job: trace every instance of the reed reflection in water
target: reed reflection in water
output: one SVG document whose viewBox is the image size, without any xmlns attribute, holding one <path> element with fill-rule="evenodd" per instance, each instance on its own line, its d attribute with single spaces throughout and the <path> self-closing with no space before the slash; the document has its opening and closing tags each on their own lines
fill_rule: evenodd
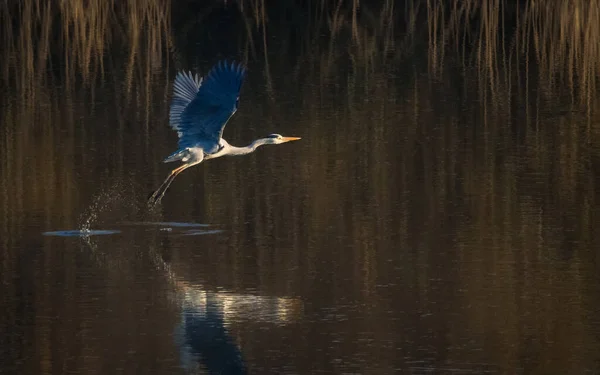
<svg viewBox="0 0 600 375">
<path fill-rule="evenodd" d="M 0 100 L 0 215 L 0 279 L 3 285 L 0 300 L 0 372 L 32 374 L 95 373 L 143 373 L 210 372 L 212 361 L 233 358 L 239 369 L 251 373 L 597 373 L 599 366 L 600 309 L 597 252 L 599 129 L 597 89 L 597 11 L 592 2 L 561 2 L 567 13 L 529 4 L 521 9 L 512 36 L 494 34 L 502 20 L 491 6 L 471 7 L 475 2 L 450 2 L 457 14 L 428 1 L 382 2 L 380 8 L 354 0 L 309 9 L 310 27 L 297 28 L 296 39 L 283 32 L 284 18 L 272 17 L 275 7 L 260 1 L 203 9 L 201 16 L 171 20 L 167 4 L 130 1 L 122 8 L 91 1 L 81 5 L 25 2 L 17 20 L 2 12 L 5 44 L 2 50 L 4 90 Z M 242 159 L 216 160 L 180 177 L 155 215 L 145 212 L 146 194 L 163 179 L 166 169 L 160 161 L 170 152 L 176 138 L 167 125 L 169 92 L 176 67 L 205 72 L 220 53 L 205 46 L 225 42 L 202 40 L 201 51 L 179 44 L 223 15 L 230 15 L 239 53 L 251 71 L 242 91 L 243 102 L 225 132 L 230 142 L 243 143 L 272 131 L 303 136 L 295 149 L 266 149 Z M 42 235 L 60 230 L 89 234 L 80 238 Z M 201 223 L 192 235 L 173 223 Z M 482 28 L 462 21 L 476 14 Z M 455 44 L 465 36 L 480 43 Z M 196 354 L 181 360 L 186 347 Z M 509 2 L 481 2 L 505 6 Z"/>
</svg>

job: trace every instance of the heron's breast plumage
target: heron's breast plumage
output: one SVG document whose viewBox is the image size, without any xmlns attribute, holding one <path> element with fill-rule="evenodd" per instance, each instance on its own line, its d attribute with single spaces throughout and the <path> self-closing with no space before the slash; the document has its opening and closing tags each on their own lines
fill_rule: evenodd
<svg viewBox="0 0 600 375">
<path fill-rule="evenodd" d="M 226 153 L 226 146 L 228 146 L 228 144 L 225 140 L 221 138 L 218 144 L 216 144 L 208 150 L 204 150 L 204 155 L 205 159 L 209 159 L 219 157 Z"/>
</svg>

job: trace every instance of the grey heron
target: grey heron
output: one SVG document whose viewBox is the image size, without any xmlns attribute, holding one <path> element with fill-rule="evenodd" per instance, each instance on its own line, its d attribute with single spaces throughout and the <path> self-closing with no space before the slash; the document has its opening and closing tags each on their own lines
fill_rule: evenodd
<svg viewBox="0 0 600 375">
<path fill-rule="evenodd" d="M 245 155 L 254 152 L 259 146 L 271 144 L 278 144 L 301 139 L 297 137 L 285 137 L 279 134 L 271 134 L 264 138 L 258 139 L 244 147 L 237 147 L 229 144 L 222 136 L 223 130 L 228 121 L 238 108 L 240 90 L 247 70 L 243 65 L 231 62 L 220 61 L 208 72 L 207 76 L 203 78 L 188 72 L 179 72 L 176 76 L 173 88 L 173 96 L 170 109 L 169 120 L 170 126 L 177 131 L 179 138 L 179 149 L 164 159 L 164 163 L 179 161 L 183 163 L 178 168 L 173 169 L 158 189 L 153 192 L 148 201 L 149 206 L 153 206 L 160 201 L 176 176 L 186 169 L 207 160 L 223 156 Z"/>
</svg>

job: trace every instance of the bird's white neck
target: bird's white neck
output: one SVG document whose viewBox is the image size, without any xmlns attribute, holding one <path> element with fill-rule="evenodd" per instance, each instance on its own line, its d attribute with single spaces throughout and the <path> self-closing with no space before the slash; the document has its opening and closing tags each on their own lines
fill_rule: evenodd
<svg viewBox="0 0 600 375">
<path fill-rule="evenodd" d="M 238 147 L 230 145 L 224 140 L 222 140 L 224 146 L 227 150 L 226 154 L 235 156 L 240 155 L 245 155 L 254 152 L 258 147 L 269 143 L 269 138 L 261 138 L 263 139 L 258 139 L 253 142 L 247 146 L 242 147 Z"/>
</svg>

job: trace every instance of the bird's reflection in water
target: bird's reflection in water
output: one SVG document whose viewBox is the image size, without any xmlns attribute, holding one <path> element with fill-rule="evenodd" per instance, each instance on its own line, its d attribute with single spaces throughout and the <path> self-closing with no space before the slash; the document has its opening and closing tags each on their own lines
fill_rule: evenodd
<svg viewBox="0 0 600 375">
<path fill-rule="evenodd" d="M 240 349 L 226 327 L 233 321 L 248 319 L 254 321 L 266 321 L 276 324 L 285 324 L 298 314 L 300 305 L 299 301 L 289 298 L 269 297 L 229 293 L 222 291 L 210 292 L 183 282 L 176 282 L 180 294 L 182 307 L 181 320 L 176 330 L 176 341 L 180 348 L 182 367 L 189 373 L 195 373 L 201 367 L 210 374 L 247 374 L 247 369 Z"/>
<path fill-rule="evenodd" d="M 194 291 L 185 291 L 182 305 L 181 320 L 177 330 L 177 340 L 181 350 L 181 362 L 183 367 L 191 373 L 197 368 L 196 362 L 202 363 L 209 374 L 243 374 L 247 373 L 245 364 L 240 350 L 225 327 L 223 313 L 218 305 L 217 298 L 213 293 L 206 293 L 203 301 L 199 301 Z"/>
</svg>

